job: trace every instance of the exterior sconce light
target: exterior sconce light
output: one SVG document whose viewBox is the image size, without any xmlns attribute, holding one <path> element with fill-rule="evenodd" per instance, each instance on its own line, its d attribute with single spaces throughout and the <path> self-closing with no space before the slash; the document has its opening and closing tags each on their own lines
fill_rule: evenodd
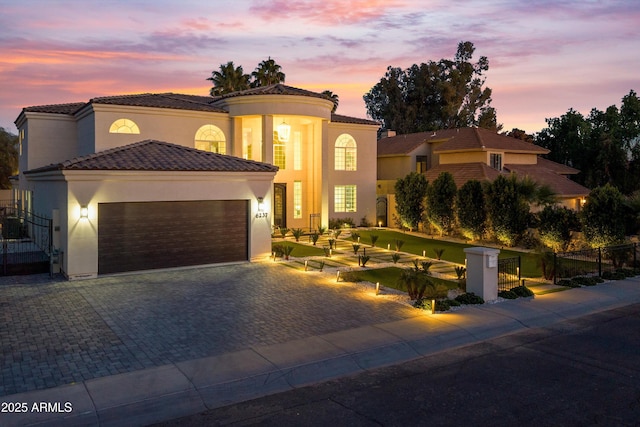
<svg viewBox="0 0 640 427">
<path fill-rule="evenodd" d="M 83 219 L 87 219 L 88 217 L 88 206 L 84 205 L 82 205 L 80 209 L 80 218 Z"/>
<path fill-rule="evenodd" d="M 289 141 L 291 126 L 289 125 L 283 120 L 281 124 L 277 126 L 278 136 L 280 141 L 284 142 L 288 142 Z"/>
<path fill-rule="evenodd" d="M 257 198 L 258 202 L 258 211 L 260 212 L 264 212 L 264 201 L 263 197 L 259 197 Z"/>
</svg>

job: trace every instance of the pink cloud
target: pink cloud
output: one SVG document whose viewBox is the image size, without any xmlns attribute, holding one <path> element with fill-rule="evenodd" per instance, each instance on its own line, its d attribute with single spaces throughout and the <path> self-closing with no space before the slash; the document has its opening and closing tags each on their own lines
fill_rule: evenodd
<svg viewBox="0 0 640 427">
<path fill-rule="evenodd" d="M 389 10 L 404 6 L 404 2 L 392 0 L 356 0 L 347 2 L 340 0 L 326 0 L 322 2 L 310 0 L 276 0 L 269 2 L 256 2 L 250 8 L 250 12 L 258 14 L 263 19 L 269 20 L 292 19 L 297 19 L 319 23 L 329 26 L 341 25 L 345 23 L 352 25 L 367 21 L 372 21 L 383 17 Z"/>
</svg>

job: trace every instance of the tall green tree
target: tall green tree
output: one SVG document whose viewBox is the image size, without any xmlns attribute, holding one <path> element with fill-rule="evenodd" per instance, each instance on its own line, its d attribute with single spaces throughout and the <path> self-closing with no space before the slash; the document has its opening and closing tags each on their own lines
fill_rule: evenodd
<svg viewBox="0 0 640 427">
<path fill-rule="evenodd" d="M 455 209 L 458 224 L 463 234 L 470 239 L 481 239 L 486 232 L 487 224 L 487 216 L 484 192 L 482 185 L 478 180 L 469 180 L 458 189 L 456 198 Z"/>
<path fill-rule="evenodd" d="M 580 218 L 582 223 L 582 228 L 585 238 L 591 247 L 602 247 L 617 244 L 623 242 L 625 237 L 625 227 L 623 219 L 625 218 L 626 209 L 623 195 L 619 190 L 610 184 L 593 189 L 588 196 L 581 212 Z"/>
<path fill-rule="evenodd" d="M 640 99 L 633 89 L 622 99 L 621 108 L 613 105 L 602 111 L 594 108 L 587 117 L 571 109 L 565 114 L 557 118 L 546 119 L 548 126 L 535 136 L 535 143 L 550 150 L 546 158 L 578 169 L 580 173 L 573 179 L 590 188 L 611 184 L 625 194 L 630 194 L 640 189 Z"/>
<path fill-rule="evenodd" d="M 221 64 L 219 71 L 213 71 L 211 77 L 206 79 L 213 82 L 213 86 L 210 90 L 210 96 L 218 96 L 233 92 L 245 90 L 250 88 L 250 76 L 244 73 L 242 66 L 235 66 L 232 60 L 225 64 Z"/>
<path fill-rule="evenodd" d="M 18 136 L 12 134 L 5 130 L 4 128 L 0 127 L 0 189 L 10 189 L 11 185 L 9 177 L 18 173 Z"/>
<path fill-rule="evenodd" d="M 426 216 L 430 223 L 439 231 L 441 235 L 448 234 L 451 230 L 453 226 L 455 217 L 454 206 L 456 197 L 457 189 L 453 176 L 448 172 L 443 172 L 427 187 L 426 196 Z"/>
<path fill-rule="evenodd" d="M 401 219 L 405 225 L 412 229 L 417 229 L 419 223 L 422 221 L 425 207 L 424 202 L 428 184 L 424 175 L 415 172 L 411 172 L 403 178 L 398 179 L 395 185 L 396 209 Z"/>
<path fill-rule="evenodd" d="M 261 61 L 255 71 L 253 71 L 251 75 L 253 79 L 251 83 L 251 87 L 255 87 L 268 86 L 274 84 L 285 82 L 285 75 L 282 71 L 282 67 L 276 63 L 274 59 L 268 56 L 268 59 Z"/>
<path fill-rule="evenodd" d="M 539 223 L 538 232 L 543 243 L 554 251 L 565 251 L 570 243 L 572 236 L 572 231 L 580 231 L 580 223 L 577 214 L 574 210 L 561 206 L 553 205 L 546 206 L 538 215 Z"/>
<path fill-rule="evenodd" d="M 486 185 L 485 192 L 487 211 L 491 231 L 495 238 L 502 243 L 508 246 L 514 246 L 522 237 L 529 226 L 530 206 L 522 191 L 517 175 L 513 174 L 509 176 L 500 175 L 492 182 Z"/>
<path fill-rule="evenodd" d="M 332 101 L 334 105 L 332 109 L 332 114 L 333 112 L 334 114 L 338 107 L 339 103 L 339 96 L 331 91 L 330 90 L 326 90 L 322 92 L 322 95 L 326 96 L 328 99 Z"/>
<path fill-rule="evenodd" d="M 488 59 L 483 56 L 474 64 L 472 60 L 475 48 L 472 42 L 459 42 L 457 51 L 453 59 L 443 59 L 420 64 L 415 64 L 405 70 L 389 66 L 385 75 L 364 97 L 369 116 L 375 120 L 381 121 L 385 129 L 396 130 L 400 134 L 449 128 L 472 126 L 482 127 L 498 131 L 502 128 L 497 122 L 496 111 L 491 105 L 491 88 L 484 87 L 485 79 L 484 73 L 489 69 Z"/>
</svg>

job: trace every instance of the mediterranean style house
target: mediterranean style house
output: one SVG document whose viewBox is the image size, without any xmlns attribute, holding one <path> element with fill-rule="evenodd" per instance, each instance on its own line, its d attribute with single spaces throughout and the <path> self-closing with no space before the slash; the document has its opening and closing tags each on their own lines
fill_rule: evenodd
<svg viewBox="0 0 640 427">
<path fill-rule="evenodd" d="M 432 182 L 444 171 L 451 172 L 458 188 L 471 179 L 491 181 L 501 174 L 515 173 L 522 177 L 528 176 L 540 184 L 546 184 L 555 192 L 558 203 L 578 211 L 590 190 L 567 177 L 580 171 L 545 159 L 541 155 L 548 154 L 548 150 L 530 143 L 485 129 L 468 127 L 402 135 L 395 135 L 392 131 L 378 141 L 377 180 L 377 194 L 383 201 L 386 196 L 389 207 L 389 220 L 395 212 L 394 186 L 397 179 L 405 176 L 412 171 L 425 174 L 427 181 Z M 384 222 L 380 212 L 378 222 Z"/>
<path fill-rule="evenodd" d="M 85 102 L 25 107 L 16 119 L 20 148 L 19 174 L 14 183 L 14 199 L 22 209 L 53 217 L 53 244 L 60 252 L 60 270 L 71 279 L 123 272 L 260 259 L 271 254 L 270 237 L 274 227 L 313 229 L 328 225 L 329 219 L 349 217 L 374 222 L 376 198 L 376 170 L 369 166 L 375 163 L 377 122 L 332 114 L 333 102 L 321 94 L 278 84 L 214 97 L 167 93 L 98 97 Z"/>
</svg>

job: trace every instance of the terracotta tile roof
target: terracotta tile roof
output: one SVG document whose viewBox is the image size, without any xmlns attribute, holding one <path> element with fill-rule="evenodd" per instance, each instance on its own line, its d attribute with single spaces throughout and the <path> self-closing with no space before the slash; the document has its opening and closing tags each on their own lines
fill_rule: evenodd
<svg viewBox="0 0 640 427">
<path fill-rule="evenodd" d="M 217 99 L 212 97 L 169 93 L 154 94 L 152 93 L 146 93 L 142 94 L 100 97 L 92 98 L 88 104 L 100 104 L 121 105 L 161 108 L 201 111 L 217 112 L 226 113 L 226 110 L 210 105 Z"/>
<path fill-rule="evenodd" d="M 468 181 L 474 179 L 480 181 L 491 181 L 501 174 L 501 172 L 483 163 L 475 162 L 474 163 L 450 164 L 439 165 L 426 171 L 425 173 L 426 179 L 430 182 L 434 181 L 442 172 L 447 172 L 451 173 L 458 188 Z"/>
<path fill-rule="evenodd" d="M 371 120 L 351 117 L 347 116 L 339 115 L 332 113 L 331 118 L 331 122 L 342 123 L 356 124 L 373 125 L 380 126 L 379 123 Z"/>
<path fill-rule="evenodd" d="M 530 143 L 485 129 L 469 127 L 465 128 L 440 130 L 432 133 L 427 140 L 428 142 L 445 141 L 443 144 L 433 150 L 437 153 L 456 151 L 497 150 L 511 152 L 522 152 L 542 154 L 547 154 L 549 150 Z"/>
<path fill-rule="evenodd" d="M 237 91 L 220 96 L 216 100 L 224 99 L 232 97 L 258 95 L 284 95 L 305 96 L 319 98 L 329 100 L 329 98 L 323 94 L 289 86 L 280 83 L 267 86 L 262 86 L 241 91 Z"/>
<path fill-rule="evenodd" d="M 545 162 L 541 165 L 504 165 L 505 170 L 516 173 L 520 176 L 530 176 L 532 179 L 540 184 L 546 184 L 557 194 L 564 197 L 583 197 L 589 194 L 590 190 L 563 175 L 557 173 L 551 169 L 544 166 Z"/>
<path fill-rule="evenodd" d="M 132 144 L 107 150 L 28 171 L 24 174 L 32 174 L 42 172 L 60 170 L 91 170 L 166 171 L 213 171 L 236 172 L 276 172 L 278 167 L 265 163 L 243 159 L 231 156 L 207 152 L 179 145 L 153 140 L 146 140 Z"/>
<path fill-rule="evenodd" d="M 538 156 L 537 160 L 537 164 L 551 170 L 557 174 L 566 175 L 573 175 L 579 173 L 580 171 L 576 169 L 566 165 L 549 160 L 542 157 Z"/>
<path fill-rule="evenodd" d="M 541 184 L 546 184 L 558 195 L 564 197 L 583 197 L 589 194 L 589 189 L 571 180 L 565 176 L 557 173 L 543 165 L 504 165 L 503 171 L 501 172 L 483 163 L 450 164 L 439 165 L 425 172 L 426 179 L 431 182 L 437 178 L 442 172 L 446 171 L 452 174 L 457 187 L 460 188 L 463 184 L 472 179 L 480 181 L 493 181 L 497 176 L 501 174 L 505 175 L 512 172 L 517 174 L 522 177 L 529 176 L 535 181 Z"/>
<path fill-rule="evenodd" d="M 83 102 L 75 102 L 77 103 L 56 104 L 52 105 L 48 105 L 32 106 L 23 108 L 22 112 L 36 112 L 58 114 L 64 114 L 71 115 L 81 108 L 87 104 Z"/>
<path fill-rule="evenodd" d="M 377 143 L 378 156 L 387 156 L 408 154 L 422 144 L 426 142 L 428 137 L 435 132 L 420 132 L 422 133 L 417 133 L 398 135 L 391 137 L 381 138 Z"/>
</svg>

